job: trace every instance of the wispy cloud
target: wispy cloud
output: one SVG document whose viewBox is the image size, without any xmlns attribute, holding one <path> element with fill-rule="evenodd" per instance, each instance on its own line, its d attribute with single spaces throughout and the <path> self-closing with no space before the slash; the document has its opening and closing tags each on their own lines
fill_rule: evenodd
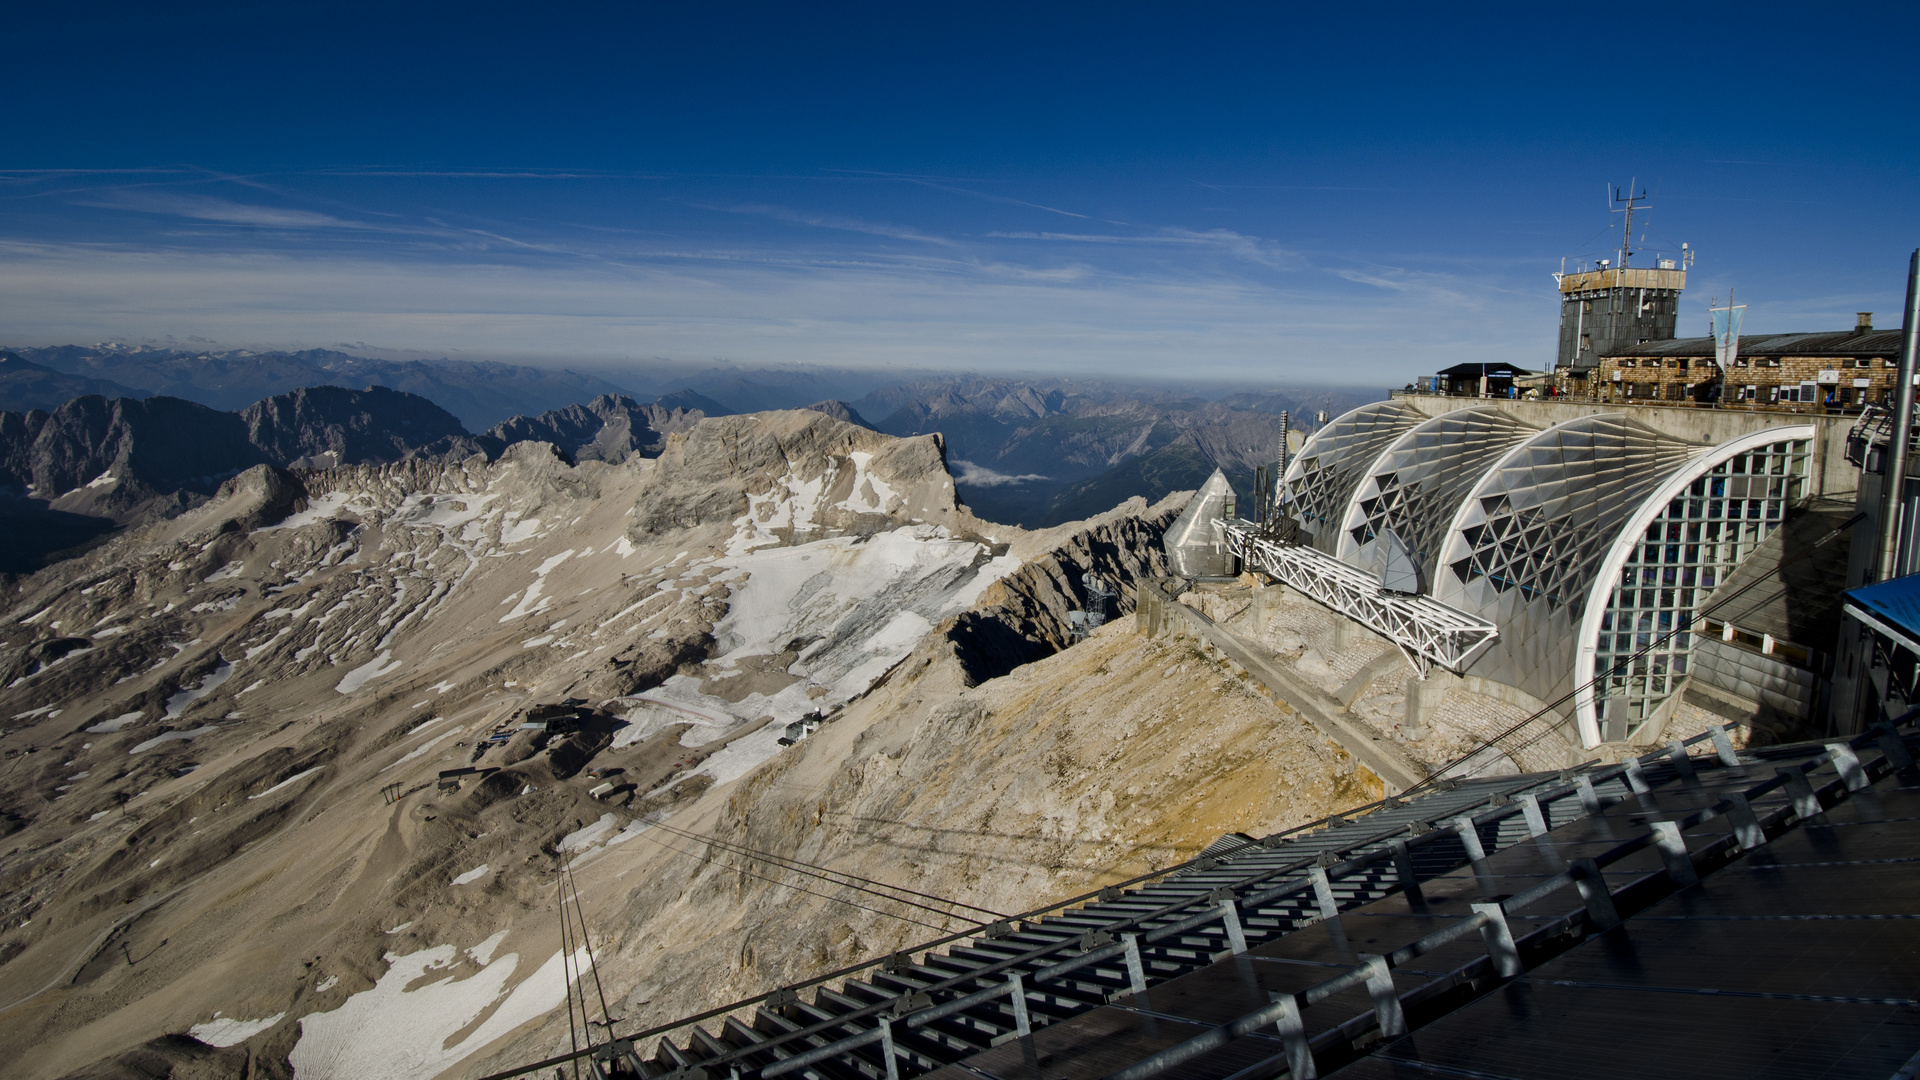
<svg viewBox="0 0 1920 1080">
<path fill-rule="evenodd" d="M 286 229 L 363 228 L 360 224 L 317 212 L 244 203 L 212 195 L 145 190 L 121 190 L 109 189 L 75 201 L 75 205 L 172 216 L 224 224 Z"/>
<path fill-rule="evenodd" d="M 978 487 L 1006 486 L 1048 480 L 1047 476 L 1040 474 L 1010 474 L 997 471 L 957 457 L 950 462 L 958 469 L 955 479 L 957 483 Z"/>
<path fill-rule="evenodd" d="M 859 233 L 945 246 L 955 246 L 952 240 L 907 227 L 868 221 L 846 216 L 804 211 L 776 205 L 747 204 L 726 206 L 707 206 L 703 208 L 739 214 L 759 215 L 790 223 L 826 229 Z"/>
<path fill-rule="evenodd" d="M 454 355 L 615 365 L 640 357 L 723 357 L 740 362 L 1148 377 L 1176 372 L 1183 378 L 1404 382 L 1407 372 L 1495 354 L 1518 362 L 1551 349 L 1552 321 L 1529 317 L 1533 304 L 1494 295 L 1472 312 L 1415 295 L 1389 306 L 1364 293 L 1306 286 L 1287 289 L 1215 275 L 1198 279 L 1166 272 L 1114 274 L 1089 265 L 1076 275 L 1052 277 L 959 260 L 828 260 L 820 252 L 794 257 L 777 251 L 678 249 L 672 256 L 604 261 L 512 258 L 506 247 L 407 260 L 379 254 L 129 248 L 119 245 L 0 243 L 0 345 L 206 337 L 234 346 L 310 347 L 351 340 L 396 354 Z"/>
<path fill-rule="evenodd" d="M 1301 268 L 1306 262 L 1295 253 L 1264 240 L 1227 229 L 1195 230 L 1179 228 L 1163 228 L 1150 233 L 1136 234 L 1100 234 L 1018 231 L 993 231 L 986 235 L 996 238 L 1115 245 L 1173 245 L 1209 249 L 1273 268 Z"/>
</svg>

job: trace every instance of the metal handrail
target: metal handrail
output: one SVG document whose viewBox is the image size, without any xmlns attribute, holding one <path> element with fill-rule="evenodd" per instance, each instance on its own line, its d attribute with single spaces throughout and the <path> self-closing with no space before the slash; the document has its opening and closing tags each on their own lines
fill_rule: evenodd
<svg viewBox="0 0 1920 1080">
<path fill-rule="evenodd" d="M 1518 976 L 1518 949 L 1506 926 L 1506 911 L 1523 909 L 1571 885 L 1582 888 L 1584 907 L 1566 918 L 1585 918 L 1599 930 L 1619 921 L 1600 870 L 1687 828 L 1726 814 L 1736 829 L 1692 855 L 1681 844 L 1679 854 L 1692 866 L 1737 845 L 1736 850 L 1750 850 L 1767 842 L 1764 829 L 1796 816 L 1803 820 L 1825 809 L 1821 795 L 1839 787 L 1858 791 L 1871 782 L 1872 765 L 1862 765 L 1852 753 L 1866 739 L 1880 742 L 1882 775 L 1913 765 L 1902 742 L 1890 725 L 1871 731 L 1804 760 L 1791 770 L 1780 768 L 1772 778 L 1729 795 L 1674 822 L 1651 823 L 1648 832 L 1592 858 L 1573 860 L 1569 869 L 1501 902 L 1474 905 L 1475 913 L 1395 950 L 1296 994 L 1276 994 L 1274 1002 L 1107 1075 L 1103 1080 L 1148 1080 L 1176 1066 L 1277 1023 L 1294 1061 L 1312 1050 L 1297 1022 L 1298 1011 L 1366 982 L 1371 990 L 1387 969 L 1403 966 L 1410 960 L 1479 930 L 1488 937 L 1489 956 L 1469 963 L 1448 976 L 1491 962 L 1504 979 Z M 1763 819 L 1754 817 L 1750 801 L 1786 785 L 1829 762 L 1836 765 L 1836 778 L 1771 812 Z M 1400 999 L 1388 976 L 1384 984 L 1393 1001 L 1389 1007 L 1377 993 L 1375 1013 L 1384 1031 L 1401 1012 Z M 1344 1025 L 1322 1035 L 1321 1040 L 1350 1037 Z M 1558 929 L 1549 925 L 1528 936 L 1529 940 Z M 1664 870 L 1676 888 L 1690 884 Z M 1403 1018 L 1397 1031 L 1386 1031 L 1390 1036 L 1406 1033 Z M 1675 833 L 1664 833 L 1660 825 L 1676 825 Z"/>
<path fill-rule="evenodd" d="M 1150 883 L 1189 869 L 1212 869 L 1198 865 L 1210 857 L 1203 856 L 994 922 L 978 924 L 894 954 L 873 959 L 630 1035 L 614 1035 L 609 1042 L 484 1077 L 483 1080 L 504 1080 L 605 1052 L 611 1043 L 633 1044 L 764 1003 L 794 992 L 888 965 L 898 958 L 981 937 L 996 941 L 1012 923 L 1027 922 L 1052 912 L 1064 912 L 1090 902 L 1102 902 L 1111 890 Z M 1139 926 L 1148 944 L 1225 917 L 1219 903 L 1204 892 L 1098 928 L 1108 934 Z M 773 1052 L 792 1042 L 894 1010 L 911 994 L 867 1005 L 698 1062 L 701 1067 L 728 1065 L 760 1052 Z M 914 994 L 936 994 L 1078 947 L 1087 935 L 1069 935 L 983 967 L 930 983 Z M 1526 810 L 1521 801 L 1473 814 L 1470 808 L 1532 788 L 1543 788 L 1536 796 L 1542 804 L 1578 793 L 1577 780 L 1545 788 L 1545 780 L 1493 791 L 1451 817 L 1478 825 L 1500 822 Z M 1037 980 L 1054 977 L 1125 953 L 1138 945 L 1134 940 L 1082 950 L 1079 955 L 1022 978 Z M 1255 845 L 1264 848 L 1278 840 L 1349 818 L 1358 817 L 1404 802 L 1390 796 L 1273 834 Z M 1344 878 L 1398 853 L 1389 845 L 1341 861 L 1325 869 L 1329 878 Z M 1223 887 L 1239 892 L 1242 888 L 1312 868 L 1318 854 L 1262 871 Z M 1712 738 L 1725 743 L 1726 731 L 1739 725 L 1728 723 L 1629 761 L 1635 764 L 1656 764 L 1672 755 L 1671 745 L 1690 746 Z M 1258 905 L 1311 882 L 1287 882 L 1260 893 L 1235 898 L 1235 911 L 1246 905 Z M 1171 926 L 1149 930 L 1141 925 L 1194 906 L 1208 905 L 1210 909 Z M 1356 849 L 1387 842 L 1412 826 L 1399 826 L 1355 841 L 1345 849 L 1349 854 Z M 1590 783 L 1600 783 L 1634 771 L 1626 761 L 1586 774 Z M 1444 839 L 1452 830 L 1434 828 L 1405 840 L 1408 850 Z M 881 1039 L 878 1028 L 839 1040 L 855 1049 Z M 988 998 L 1007 992 L 1002 986 L 975 992 Z M 904 1015 L 910 1027 L 919 1011 Z"/>
</svg>

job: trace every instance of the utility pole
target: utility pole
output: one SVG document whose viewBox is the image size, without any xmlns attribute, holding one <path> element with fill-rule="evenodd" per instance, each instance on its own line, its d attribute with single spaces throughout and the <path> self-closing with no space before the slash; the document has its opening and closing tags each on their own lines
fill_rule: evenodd
<svg viewBox="0 0 1920 1080">
<path fill-rule="evenodd" d="M 1920 250 L 1916 250 L 1910 259 L 1909 277 L 1902 331 L 1900 359 L 1893 403 L 1893 425 L 1884 459 L 1883 487 L 1876 580 L 1884 581 L 1894 576 L 1898 565 L 1897 549 L 1907 467 L 1908 451 L 1913 427 L 1915 375 L 1920 365 Z"/>
</svg>

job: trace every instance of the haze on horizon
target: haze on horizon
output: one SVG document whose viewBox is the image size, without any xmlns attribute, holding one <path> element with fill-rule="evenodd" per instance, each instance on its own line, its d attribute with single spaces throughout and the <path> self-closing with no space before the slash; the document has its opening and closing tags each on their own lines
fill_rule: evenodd
<svg viewBox="0 0 1920 1080">
<path fill-rule="evenodd" d="M 1172 9 L 1008 5 L 927 11 L 877 5 L 495 9 L 207 4 L 184 13 L 121 4 L 17 11 L 12 21 L 0 183 L 0 345 L 120 341 L 192 347 L 342 347 L 384 356 L 452 356 L 613 367 L 650 358 L 1107 377 L 1385 384 L 1466 359 L 1550 363 L 1557 315 L 1550 272 L 1614 247 L 1604 188 L 1637 178 L 1654 196 L 1644 259 L 1688 241 L 1700 254 L 1681 313 L 1682 333 L 1705 332 L 1707 300 L 1737 288 L 1751 332 L 1848 328 L 1859 309 L 1897 323 L 1906 255 L 1920 237 L 1911 88 L 1895 65 L 1847 60 L 1920 31 L 1913 7 L 1679 6 L 1628 17 L 1560 6 L 1499 6 L 1471 18 L 1439 5 L 1296 12 L 1265 4 Z"/>
</svg>

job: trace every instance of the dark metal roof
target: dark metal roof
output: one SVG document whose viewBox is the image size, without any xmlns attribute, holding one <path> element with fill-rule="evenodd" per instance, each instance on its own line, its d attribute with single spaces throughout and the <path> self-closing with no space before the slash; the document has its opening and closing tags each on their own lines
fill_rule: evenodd
<svg viewBox="0 0 1920 1080">
<path fill-rule="evenodd" d="M 1465 362 L 1436 372 L 1437 375 L 1455 378 L 1479 377 L 1483 375 L 1490 377 L 1512 377 L 1518 375 L 1530 375 L 1536 372 L 1507 363 Z"/>
<path fill-rule="evenodd" d="M 1897 330 L 1877 330 L 1862 334 L 1852 330 L 1827 333 L 1798 333 L 1742 336 L 1739 342 L 1739 356 L 1862 357 L 1898 357 L 1901 332 Z M 1715 356 L 1714 341 L 1710 336 L 1651 341 L 1610 352 L 1605 356 L 1634 357 L 1668 357 L 1711 358 Z"/>
</svg>

